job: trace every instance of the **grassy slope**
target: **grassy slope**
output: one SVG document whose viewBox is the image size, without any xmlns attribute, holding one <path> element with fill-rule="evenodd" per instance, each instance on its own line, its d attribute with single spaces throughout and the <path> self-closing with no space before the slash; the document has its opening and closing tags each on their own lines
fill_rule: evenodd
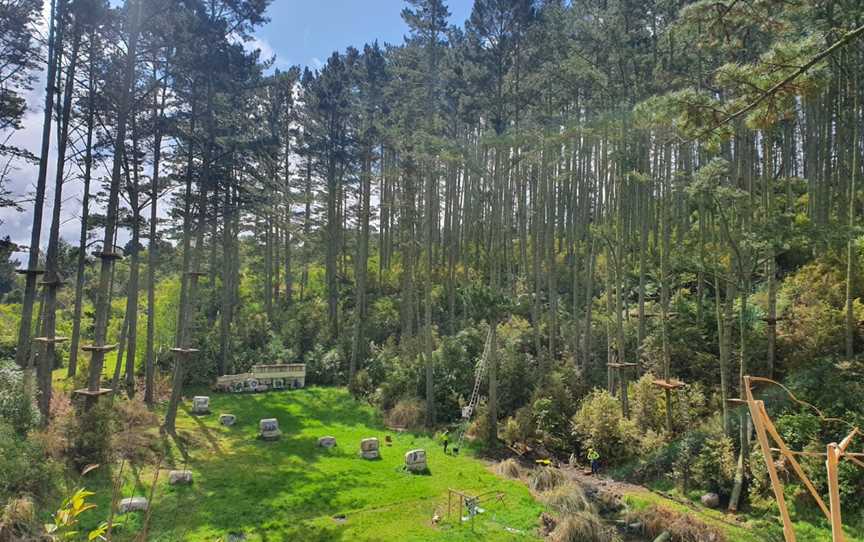
<svg viewBox="0 0 864 542">
<path fill-rule="evenodd" d="M 541 508 L 522 484 L 503 480 L 490 473 L 485 464 L 469 456 L 447 457 L 429 437 L 390 433 L 383 428 L 372 409 L 353 400 L 345 390 L 316 388 L 301 391 L 238 396 L 211 393 L 211 416 L 189 417 L 187 401 L 178 419 L 179 434 L 191 442 L 189 465 L 196 479 L 191 487 L 168 487 L 165 473 L 157 486 L 149 539 L 153 541 L 214 541 L 233 532 L 244 532 L 250 541 L 311 540 L 532 540 Z M 432 527 L 431 518 L 436 509 L 443 516 L 446 511 L 448 487 L 475 493 L 497 489 L 507 494 L 504 502 L 483 504 L 488 511 L 477 518 L 473 527 L 455 521 Z M 410 475 L 401 470 L 405 451 L 419 447 L 427 450 L 431 475 Z M 256 439 L 259 418 L 276 417 L 284 434 L 279 442 L 263 442 Z M 358 457 L 360 438 L 378 436 L 382 444 L 382 460 L 366 461 Z M 143 471 L 130 476 L 122 495 L 146 495 L 151 474 Z M 335 435 L 339 446 L 332 451 L 315 447 L 318 436 Z M 218 424 L 218 413 L 229 412 L 238 416 L 238 425 L 229 429 Z M 129 523 L 119 529 L 128 533 L 136 532 L 142 518 L 133 514 L 122 519 Z M 104 486 L 98 493 L 101 511 L 106 509 L 109 490 Z M 173 467 L 183 468 L 183 460 L 174 449 Z M 347 522 L 340 524 L 331 518 L 338 513 L 347 515 Z M 384 446 L 384 435 L 392 434 L 393 447 Z M 523 532 L 517 535 L 505 527 Z"/>
</svg>

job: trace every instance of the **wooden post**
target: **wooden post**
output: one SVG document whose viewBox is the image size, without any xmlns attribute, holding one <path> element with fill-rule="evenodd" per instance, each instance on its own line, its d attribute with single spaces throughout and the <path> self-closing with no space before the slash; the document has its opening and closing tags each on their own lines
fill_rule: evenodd
<svg viewBox="0 0 864 542">
<path fill-rule="evenodd" d="M 452 492 L 453 491 L 448 489 L 448 501 L 447 518 L 448 522 L 450 520 L 451 510 Z"/>
<path fill-rule="evenodd" d="M 830 443 L 827 447 L 826 468 L 827 466 L 827 479 L 829 491 L 831 517 L 832 537 L 832 542 L 845 542 L 841 518 L 841 509 L 839 489 L 839 484 L 838 465 L 841 452 L 837 443 Z"/>
<path fill-rule="evenodd" d="M 784 496 L 783 487 L 779 479 L 773 459 L 768 439 L 760 412 L 764 407 L 763 402 L 753 400 L 750 390 L 749 381 L 745 376 L 745 386 L 751 417 L 756 428 L 757 438 L 762 451 L 763 456 L 781 516 L 783 524 L 784 537 L 786 542 L 796 542 L 796 538 Z"/>
</svg>

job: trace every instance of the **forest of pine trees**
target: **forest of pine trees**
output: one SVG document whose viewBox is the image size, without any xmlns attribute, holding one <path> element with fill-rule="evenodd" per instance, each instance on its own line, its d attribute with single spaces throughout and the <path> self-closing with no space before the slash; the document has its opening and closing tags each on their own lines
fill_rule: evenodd
<svg viewBox="0 0 864 542">
<path fill-rule="evenodd" d="M 268 0 L 50 0 L 50 7 L 34 0 L 0 0 L 0 205 L 20 208 L 33 226 L 26 232 L 0 231 L 0 355 L 21 367 L 44 426 L 50 424 L 58 379 L 90 392 L 75 417 L 98 416 L 101 393 L 143 398 L 172 435 L 184 390 L 265 362 L 306 362 L 309 384 L 345 386 L 403 424 L 434 430 L 456 423 L 474 385 L 476 361 L 491 337 L 480 412 L 467 431 L 491 446 L 530 446 L 564 458 L 593 448 L 643 482 L 670 471 L 677 482 L 716 489 L 732 511 L 771 498 L 747 411 L 733 400 L 744 399 L 743 376 L 774 378 L 828 415 L 863 424 L 864 363 L 862 249 L 864 131 L 864 6 L 857 1 L 697 0 L 475 0 L 468 20 L 454 27 L 446 0 L 406 0 L 401 13 L 408 30 L 402 43 L 369 43 L 334 52 L 321 66 L 281 69 L 250 44 L 256 30 L 268 20 Z M 786 403 L 774 414 L 785 437 L 800 449 L 845 437 L 847 427 Z M 41 99 L 41 153 L 14 146 L 33 89 Z M 861 520 L 864 468 L 841 471 L 844 507 Z M 25 169 L 39 172 L 27 193 L 12 193 L 7 183 Z M 71 216 L 80 227 L 74 240 L 60 235 Z M 706 471 L 708 449 L 722 473 Z M 79 441 L 81 465 L 94 444 Z"/>
</svg>

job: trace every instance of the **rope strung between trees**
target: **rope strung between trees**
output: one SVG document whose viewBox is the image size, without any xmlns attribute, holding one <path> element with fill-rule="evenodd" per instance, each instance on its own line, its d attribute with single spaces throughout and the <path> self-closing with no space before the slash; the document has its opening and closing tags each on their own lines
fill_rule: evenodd
<svg viewBox="0 0 864 542">
<path fill-rule="evenodd" d="M 797 398 L 792 391 L 782 384 L 774 380 L 765 377 L 749 376 L 750 380 L 756 382 L 762 382 L 774 385 L 783 389 L 792 401 L 808 408 L 816 412 L 820 420 L 827 422 L 835 422 L 840 423 L 860 433 L 860 428 L 848 421 L 838 418 L 825 416 L 819 408 L 812 404 Z"/>
</svg>

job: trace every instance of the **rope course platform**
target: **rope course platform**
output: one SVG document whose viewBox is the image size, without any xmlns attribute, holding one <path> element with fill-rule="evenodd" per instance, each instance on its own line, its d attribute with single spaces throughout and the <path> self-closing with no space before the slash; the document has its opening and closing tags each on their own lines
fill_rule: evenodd
<svg viewBox="0 0 864 542">
<path fill-rule="evenodd" d="M 119 260 L 124 258 L 123 254 L 115 251 L 98 251 L 91 253 L 96 257 L 103 259 L 114 260 Z"/>
<path fill-rule="evenodd" d="M 58 337 L 35 337 L 31 340 L 36 343 L 46 344 L 51 343 L 56 343 L 65 342 L 69 340 L 69 338 L 60 336 Z"/>
<path fill-rule="evenodd" d="M 664 389 L 673 391 L 681 388 L 687 385 L 682 381 L 675 379 L 657 379 L 652 381 L 653 385 Z"/>
<path fill-rule="evenodd" d="M 22 275 L 40 275 L 45 273 L 45 269 L 17 269 L 16 268 L 15 273 Z"/>
<path fill-rule="evenodd" d="M 610 362 L 606 364 L 606 366 L 611 368 L 618 369 L 622 369 L 636 367 L 639 365 L 636 363 L 626 363 Z"/>
<path fill-rule="evenodd" d="M 107 352 L 112 351 L 118 348 L 118 344 L 111 344 L 107 345 L 82 345 L 81 349 L 86 352 Z"/>
<path fill-rule="evenodd" d="M 97 397 L 109 394 L 114 392 L 111 388 L 101 388 L 97 390 L 91 390 L 87 388 L 81 388 L 83 389 L 74 390 L 72 394 L 76 395 L 90 397 Z"/>
</svg>

